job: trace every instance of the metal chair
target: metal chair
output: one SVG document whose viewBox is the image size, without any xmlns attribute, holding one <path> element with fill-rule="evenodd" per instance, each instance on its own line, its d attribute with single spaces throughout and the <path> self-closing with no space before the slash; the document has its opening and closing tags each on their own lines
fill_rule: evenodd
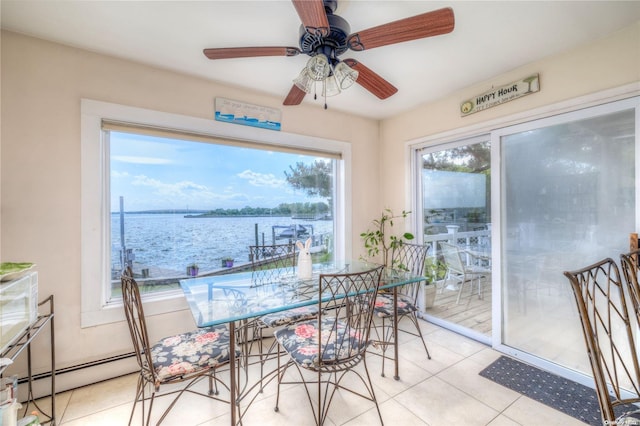
<svg viewBox="0 0 640 426">
<path fill-rule="evenodd" d="M 289 243 L 287 244 L 257 245 L 249 246 L 249 258 L 251 262 L 252 270 L 252 282 L 254 286 L 258 286 L 275 282 L 279 282 L 283 274 L 294 274 L 297 260 L 296 244 Z"/>
<path fill-rule="evenodd" d="M 636 321 L 630 322 L 625 294 L 618 267 L 613 259 L 607 258 L 585 268 L 574 271 L 565 271 L 564 275 L 569 279 L 575 298 L 580 318 L 601 412 L 603 425 L 623 425 L 638 424 L 629 416 L 638 410 L 632 406 L 632 410 L 625 410 L 627 405 L 640 402 L 640 390 L 638 386 L 640 372 L 633 334 L 638 325 Z"/>
<path fill-rule="evenodd" d="M 366 363 L 367 348 L 370 343 L 369 337 L 374 305 L 383 268 L 381 265 L 373 269 L 357 273 L 319 275 L 319 298 L 317 319 L 296 323 L 275 331 L 274 335 L 280 346 L 289 356 L 289 360 L 279 374 L 275 411 L 277 412 L 281 385 L 286 383 L 282 380 L 288 367 L 295 366 L 304 385 L 317 426 L 325 422 L 336 389 L 343 389 L 375 403 L 381 424 L 382 419 Z M 345 382 L 362 384 L 365 390 L 349 388 Z M 358 376 L 359 380 L 343 381 L 348 372 Z M 317 401 L 315 406 L 311 393 L 317 393 Z M 361 364 L 365 367 L 363 373 L 356 370 Z M 308 376 L 305 372 L 315 373 L 315 380 Z M 279 354 L 278 359 L 278 369 L 281 370 Z M 310 391 L 312 385 L 316 386 L 314 390 Z"/>
<path fill-rule="evenodd" d="M 395 329 L 420 338 L 428 359 L 431 359 L 427 346 L 422 335 L 417 316 L 417 302 L 420 286 L 425 281 L 421 281 L 397 287 L 397 319 L 394 307 L 394 297 L 393 292 L 378 293 L 373 314 L 381 319 L 381 324 L 377 325 L 374 320 L 373 325 L 377 339 L 374 343 L 374 347 L 380 346 L 383 354 L 376 354 L 382 357 L 382 374 L 384 378 L 385 358 L 394 359 L 397 367 L 396 355 L 392 358 L 386 355 L 386 351 L 389 346 L 398 345 Z M 429 249 L 427 245 L 404 243 L 392 250 L 392 268 L 409 272 L 413 275 L 423 276 L 426 257 Z M 417 332 L 406 330 L 401 330 L 397 327 L 399 322 L 405 318 L 410 319 Z M 396 367 L 395 379 L 399 380 Z"/>
<path fill-rule="evenodd" d="M 469 282 L 471 285 L 471 290 L 469 302 L 473 293 L 473 282 L 476 281 L 478 289 L 478 298 L 482 298 L 482 284 L 481 280 L 491 276 L 491 269 L 482 266 L 474 265 L 467 265 L 463 260 L 459 247 L 453 244 L 445 242 L 439 242 L 443 257 L 448 269 L 447 280 L 452 280 L 458 283 L 458 295 L 455 304 L 459 303 L 465 283 Z"/>
<path fill-rule="evenodd" d="M 150 425 L 154 399 L 158 397 L 176 394 L 174 399 L 164 412 L 156 424 L 160 424 L 185 392 L 201 395 L 222 402 L 230 403 L 218 397 L 218 382 L 228 390 L 228 386 L 215 375 L 216 370 L 228 363 L 231 351 L 229 347 L 229 332 L 226 326 L 221 326 L 199 329 L 192 332 L 167 337 L 160 340 L 152 346 L 149 339 L 142 301 L 137 283 L 130 268 L 121 275 L 123 305 L 140 371 L 137 384 L 135 400 L 128 423 L 131 424 L 138 402 L 142 404 L 142 424 Z M 207 377 L 209 381 L 208 393 L 202 393 L 192 388 L 198 381 Z M 160 393 L 161 386 L 174 384 L 184 382 L 185 386 Z M 240 351 L 237 347 L 234 354 L 237 359 L 240 355 Z M 151 395 L 147 395 L 145 389 L 151 386 Z M 148 411 L 144 409 L 147 399 L 149 403 Z"/>
<path fill-rule="evenodd" d="M 638 278 L 640 270 L 640 250 L 636 250 L 620 255 L 620 262 L 623 275 L 627 284 L 628 294 L 632 303 L 638 323 L 640 323 L 640 285 L 638 281 Z"/>
<path fill-rule="evenodd" d="M 278 283 L 288 276 L 295 277 L 297 256 L 295 243 L 275 245 L 258 245 L 250 246 L 250 259 L 252 263 L 252 285 L 257 286 L 273 283 Z M 266 352 L 263 346 L 264 330 L 268 328 L 273 329 L 293 323 L 315 318 L 317 314 L 317 306 L 314 305 L 260 316 L 253 324 L 254 335 L 257 339 L 260 364 L 260 372 L 261 382 L 264 375 L 264 365 L 277 347 L 277 341 L 273 341 Z"/>
</svg>

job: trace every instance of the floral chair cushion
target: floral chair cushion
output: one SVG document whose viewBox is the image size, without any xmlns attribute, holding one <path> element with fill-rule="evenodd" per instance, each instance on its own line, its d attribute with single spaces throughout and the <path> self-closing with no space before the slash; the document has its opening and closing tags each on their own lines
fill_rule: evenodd
<svg viewBox="0 0 640 426">
<path fill-rule="evenodd" d="M 302 367 L 313 369 L 319 366 L 319 336 L 322 336 L 322 363 L 339 363 L 364 352 L 367 346 L 367 342 L 363 338 L 354 328 L 347 328 L 346 322 L 330 317 L 322 318 L 321 333 L 318 329 L 318 321 L 311 320 L 289 325 L 274 332 L 274 336 L 279 343 L 290 355 L 295 362 Z"/>
<path fill-rule="evenodd" d="M 297 322 L 309 320 L 315 318 L 318 313 L 318 309 L 317 305 L 310 305 L 312 306 L 307 306 L 269 314 L 260 317 L 260 321 L 268 327 L 277 327 L 290 324 Z"/>
<path fill-rule="evenodd" d="M 229 331 L 226 326 L 218 326 L 206 328 L 183 334 L 167 337 L 161 340 L 152 347 L 151 351 L 154 369 L 158 379 L 162 382 L 199 372 L 205 369 L 215 368 L 229 361 Z M 235 356 L 240 357 L 240 351 L 236 346 Z"/>
<path fill-rule="evenodd" d="M 391 317 L 394 315 L 393 302 L 393 294 L 378 294 L 375 304 L 374 311 L 377 316 L 384 318 Z M 406 315 L 417 310 L 417 309 L 412 300 L 408 297 L 401 295 L 397 295 L 397 311 L 399 316 Z"/>
</svg>

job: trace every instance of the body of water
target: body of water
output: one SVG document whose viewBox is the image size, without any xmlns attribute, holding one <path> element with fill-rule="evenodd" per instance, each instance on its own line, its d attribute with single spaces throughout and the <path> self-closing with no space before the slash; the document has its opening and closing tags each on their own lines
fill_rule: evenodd
<svg viewBox="0 0 640 426">
<path fill-rule="evenodd" d="M 308 228 L 309 233 L 329 235 L 333 235 L 333 221 L 315 221 L 293 220 L 288 217 L 234 217 L 212 218 L 186 218 L 181 214 L 124 214 L 124 240 L 126 249 L 131 249 L 137 263 L 175 271 L 184 271 L 189 264 L 196 262 L 202 271 L 206 271 L 220 268 L 222 258 L 230 257 L 240 263 L 248 262 L 248 246 L 256 244 L 255 230 L 257 223 L 259 243 L 272 244 L 272 227 L 302 224 Z M 120 267 L 121 238 L 120 214 L 112 214 L 111 225 L 111 245 L 112 267 L 119 271 Z M 286 243 L 287 239 L 279 239 L 278 244 Z M 284 229 L 275 229 L 276 235 Z"/>
</svg>

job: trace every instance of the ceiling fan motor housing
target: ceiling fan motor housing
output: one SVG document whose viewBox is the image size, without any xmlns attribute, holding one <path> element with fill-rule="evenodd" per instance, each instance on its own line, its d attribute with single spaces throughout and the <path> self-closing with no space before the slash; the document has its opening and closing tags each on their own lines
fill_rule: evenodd
<svg viewBox="0 0 640 426">
<path fill-rule="evenodd" d="M 337 62 L 337 57 L 348 50 L 347 39 L 350 33 L 350 27 L 347 21 L 341 17 L 327 12 L 327 18 L 330 26 L 329 33 L 325 35 L 322 31 L 309 31 L 302 25 L 300 28 L 300 48 L 302 52 L 310 56 L 314 56 L 321 53 L 326 55 L 332 62 Z"/>
</svg>

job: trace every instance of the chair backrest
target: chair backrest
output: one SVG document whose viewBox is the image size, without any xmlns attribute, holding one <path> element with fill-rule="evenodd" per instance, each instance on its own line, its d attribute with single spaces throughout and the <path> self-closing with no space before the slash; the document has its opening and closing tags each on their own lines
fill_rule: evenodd
<svg viewBox="0 0 640 426">
<path fill-rule="evenodd" d="M 252 265 L 253 281 L 255 285 L 265 284 L 279 279 L 282 274 L 294 274 L 297 261 L 296 245 L 292 243 L 287 244 L 267 245 L 257 245 L 249 246 L 249 255 Z"/>
<path fill-rule="evenodd" d="M 445 262 L 449 270 L 457 274 L 464 274 L 466 269 L 459 251 L 459 248 L 455 245 L 445 242 L 440 242 L 441 252 Z"/>
<path fill-rule="evenodd" d="M 395 247 L 392 251 L 392 268 L 410 272 L 414 275 L 423 275 L 425 260 L 429 249 L 429 245 L 423 245 L 407 243 L 403 243 L 401 246 Z"/>
<path fill-rule="evenodd" d="M 423 245 L 407 243 L 403 244 L 393 249 L 392 254 L 392 268 L 407 271 L 416 276 L 424 276 L 425 263 L 427 254 L 430 247 L 427 245 Z M 414 304 L 418 296 L 419 282 L 413 283 L 399 287 L 398 292 L 406 295 L 413 299 Z"/>
<path fill-rule="evenodd" d="M 620 255 L 621 267 L 627 286 L 628 294 L 634 310 L 638 322 L 640 325 L 640 285 L 638 281 L 638 278 L 640 270 L 640 250 L 635 250 L 628 253 Z"/>
<path fill-rule="evenodd" d="M 322 274 L 319 278 L 319 292 L 322 306 L 318 315 L 318 328 L 323 330 L 321 337 L 318 341 L 319 362 L 326 365 L 347 363 L 351 361 L 357 362 L 366 350 L 369 342 L 370 327 L 380 280 L 384 266 L 379 266 L 369 270 L 356 273 L 334 274 Z M 347 329 L 339 330 L 334 324 L 339 324 Z M 325 325 L 332 324 L 330 328 Z"/>
<path fill-rule="evenodd" d="M 156 383 L 156 377 L 153 365 L 148 334 L 147 330 L 142 301 L 137 283 L 133 277 L 132 269 L 128 268 L 122 273 L 121 282 L 123 303 L 125 314 L 138 364 L 143 374 L 153 382 Z"/>
<path fill-rule="evenodd" d="M 295 270 L 297 259 L 296 245 L 292 243 L 286 244 L 275 244 L 260 246 L 249 246 L 249 260 L 251 260 L 251 269 L 253 272 L 253 279 L 256 284 L 267 283 L 277 279 L 280 274 L 292 274 Z"/>
<path fill-rule="evenodd" d="M 612 259 L 608 258 L 580 270 L 563 272 L 571 284 L 577 305 L 602 415 L 603 424 L 615 424 L 616 416 L 613 407 L 639 401 L 638 374 L 640 372 L 631 323 L 618 267 Z"/>
</svg>

